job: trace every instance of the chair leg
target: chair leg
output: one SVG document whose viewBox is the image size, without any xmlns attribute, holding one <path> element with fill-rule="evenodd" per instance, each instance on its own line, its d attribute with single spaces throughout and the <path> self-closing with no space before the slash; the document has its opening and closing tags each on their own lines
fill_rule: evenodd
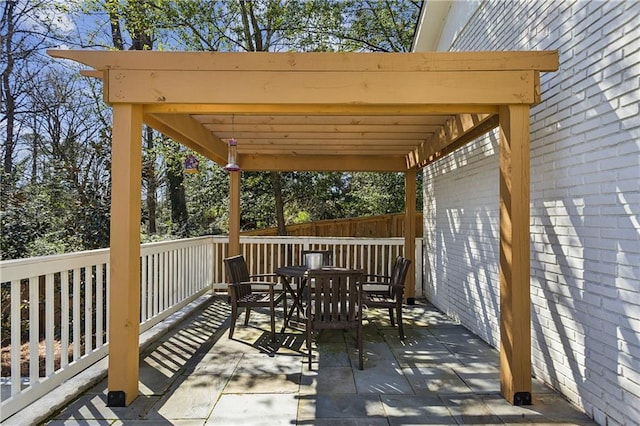
<svg viewBox="0 0 640 426">
<path fill-rule="evenodd" d="M 405 339 L 402 317 L 402 307 L 400 306 L 396 308 L 397 314 L 397 319 L 399 331 L 399 336 L 401 340 Z"/>
<path fill-rule="evenodd" d="M 287 290 L 283 289 L 283 320 L 284 320 L 282 329 L 281 332 L 282 335 L 285 331 L 288 320 L 287 315 L 288 312 L 287 307 L 287 296 L 286 291 Z"/>
<path fill-rule="evenodd" d="M 356 334 L 358 350 L 359 360 L 359 370 L 363 370 L 363 347 L 362 324 L 361 322 L 359 326 L 357 329 Z"/>
<path fill-rule="evenodd" d="M 275 307 L 273 301 L 273 294 L 272 297 L 270 304 L 270 316 L 271 336 L 271 341 L 273 342 L 277 342 L 275 331 Z"/>
<path fill-rule="evenodd" d="M 250 313 L 251 308 L 250 307 L 246 307 L 245 314 L 245 320 L 244 325 L 247 326 L 248 326 L 249 319 Z"/>
<path fill-rule="evenodd" d="M 394 327 L 395 326 L 394 319 L 393 311 L 394 309 L 390 307 L 389 309 L 388 307 L 389 312 L 390 322 L 392 327 Z"/>
<path fill-rule="evenodd" d="M 310 328 L 310 324 L 307 324 L 306 331 L 306 343 L 308 355 L 308 369 L 311 370 L 312 368 L 312 346 L 311 342 L 312 336 L 312 332 Z"/>
<path fill-rule="evenodd" d="M 233 338 L 232 337 L 234 332 L 236 319 L 238 314 L 236 305 L 232 305 L 232 306 L 229 331 L 229 339 Z"/>
</svg>

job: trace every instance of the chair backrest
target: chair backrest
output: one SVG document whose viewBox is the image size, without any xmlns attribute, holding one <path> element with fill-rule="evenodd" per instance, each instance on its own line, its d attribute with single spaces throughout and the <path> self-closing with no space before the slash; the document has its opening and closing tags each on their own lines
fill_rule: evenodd
<svg viewBox="0 0 640 426">
<path fill-rule="evenodd" d="M 236 284 L 250 281 L 250 276 L 246 262 L 246 261 L 243 255 L 237 255 L 224 259 L 224 261 L 228 278 L 231 284 Z M 232 292 L 232 296 L 239 298 L 243 297 L 251 293 L 251 284 L 235 286 L 230 286 Z"/>
<path fill-rule="evenodd" d="M 236 283 L 245 282 L 249 281 L 250 277 L 247 264 L 245 259 L 243 255 L 238 255 L 223 259 L 227 269 L 227 274 L 229 279 L 231 283 Z"/>
<path fill-rule="evenodd" d="M 304 264 L 306 265 L 305 261 L 307 253 L 308 254 L 321 254 L 323 259 L 322 264 L 324 266 L 333 266 L 333 252 L 330 250 L 303 250 L 301 253 L 301 257 Z"/>
<path fill-rule="evenodd" d="M 410 260 L 400 256 L 398 256 L 392 270 L 391 277 L 391 281 L 392 287 L 390 288 L 391 294 L 394 298 L 403 297 L 404 287 L 406 278 L 409 268 L 411 262 Z M 393 286 L 402 286 L 398 288 Z"/>
<path fill-rule="evenodd" d="M 339 328 L 352 327 L 361 319 L 362 300 L 361 302 L 362 293 L 361 289 L 363 273 L 357 270 L 340 270 L 336 268 L 328 270 L 309 270 L 309 282 L 314 282 L 309 287 L 307 294 L 307 308 L 314 328 Z"/>
</svg>

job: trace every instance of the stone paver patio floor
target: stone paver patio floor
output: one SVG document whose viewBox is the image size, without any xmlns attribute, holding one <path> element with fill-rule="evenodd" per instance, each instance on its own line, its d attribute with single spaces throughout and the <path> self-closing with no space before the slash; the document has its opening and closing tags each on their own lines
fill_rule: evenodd
<svg viewBox="0 0 640 426">
<path fill-rule="evenodd" d="M 233 340 L 228 339 L 229 307 L 224 296 L 213 296 L 205 305 L 176 326 L 142 354 L 140 366 L 140 396 L 127 408 L 106 407 L 107 383 L 105 379 L 53 416 L 46 424 L 205 425 L 389 425 L 514 424 L 594 424 L 587 416 L 579 412 L 552 390 L 534 380 L 534 406 L 513 407 L 499 396 L 499 357 L 497 351 L 424 301 L 404 308 L 406 339 L 401 342 L 396 328 L 391 328 L 385 310 L 368 310 L 365 325 L 365 369 L 358 370 L 354 334 L 340 331 L 322 333 L 315 346 L 313 369 L 307 369 L 304 332 L 289 329 L 273 344 L 269 339 L 268 316 L 265 311 L 253 311 L 248 327 L 243 326 L 244 314 L 239 318 Z"/>
</svg>

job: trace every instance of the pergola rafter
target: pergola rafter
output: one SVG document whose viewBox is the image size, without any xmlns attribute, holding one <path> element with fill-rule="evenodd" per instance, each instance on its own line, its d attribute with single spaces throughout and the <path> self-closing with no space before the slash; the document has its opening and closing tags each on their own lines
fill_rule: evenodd
<svg viewBox="0 0 640 426">
<path fill-rule="evenodd" d="M 527 403 L 531 397 L 529 303 L 529 167 L 529 107 L 540 100 L 540 72 L 558 70 L 558 54 L 554 51 L 533 52 L 365 53 L 252 53 L 109 51 L 55 51 L 49 52 L 52 56 L 74 60 L 92 67 L 83 74 L 104 80 L 104 100 L 114 107 L 113 191 L 111 247 L 111 295 L 118 300 L 111 303 L 110 330 L 109 397 L 113 405 L 130 403 L 138 394 L 137 320 L 139 312 L 136 277 L 139 270 L 140 170 L 140 128 L 143 122 L 223 166 L 227 161 L 227 140 L 232 137 L 238 140 L 239 162 L 244 171 L 364 171 L 405 173 L 406 204 L 405 255 L 414 260 L 416 170 L 493 129 L 500 126 L 500 211 L 501 345 L 501 379 L 503 396 L 513 403 Z M 239 173 L 230 173 L 230 255 L 239 252 L 240 184 Z M 414 297 L 413 271 L 409 271 L 408 297 Z"/>
</svg>

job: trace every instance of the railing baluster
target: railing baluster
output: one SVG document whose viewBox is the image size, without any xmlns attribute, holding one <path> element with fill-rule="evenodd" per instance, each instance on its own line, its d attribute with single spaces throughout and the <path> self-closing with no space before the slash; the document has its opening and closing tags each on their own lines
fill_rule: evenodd
<svg viewBox="0 0 640 426">
<path fill-rule="evenodd" d="M 70 298 L 69 289 L 69 270 L 61 271 L 61 350 L 61 368 L 68 366 L 68 355 L 70 334 L 69 331 L 70 326 L 69 321 L 69 296 Z"/>
<path fill-rule="evenodd" d="M 166 287 L 165 282 L 166 284 L 165 252 L 160 251 L 157 256 L 157 263 L 156 267 L 158 271 L 159 289 L 159 307 L 158 314 L 166 309 Z"/>
<path fill-rule="evenodd" d="M 190 293 L 193 285 L 193 267 L 194 267 L 191 256 L 192 252 L 192 247 L 184 248 L 184 256 L 185 280 L 184 282 L 185 286 L 179 294 L 180 298 L 182 298 L 186 295 Z"/>
<path fill-rule="evenodd" d="M 85 310 L 85 337 L 84 335 L 85 347 L 84 354 L 86 355 L 92 352 L 93 348 L 93 285 L 94 281 L 93 274 L 93 265 L 85 268 L 85 292 L 84 296 Z"/>
<path fill-rule="evenodd" d="M 176 283 L 175 278 L 175 271 L 173 266 L 175 251 L 165 251 L 168 260 L 169 270 L 169 274 L 164 284 L 164 290 L 165 288 L 164 297 L 164 306 L 163 310 L 167 309 L 170 305 L 168 304 L 171 299 L 171 295 L 175 285 L 171 287 L 171 283 Z"/>
<path fill-rule="evenodd" d="M 172 269 L 171 274 L 171 278 L 173 281 L 177 300 L 182 300 L 185 294 L 185 290 L 178 285 L 175 284 L 180 282 L 179 276 L 181 268 L 180 267 L 180 259 L 179 252 L 173 250 L 171 253 L 171 267 Z"/>
<path fill-rule="evenodd" d="M 180 295 L 180 288 L 182 285 L 182 278 L 179 273 L 178 267 L 178 263 L 180 263 L 180 249 L 176 250 L 172 250 L 168 253 L 171 257 L 171 278 L 169 281 L 169 299 L 167 302 L 167 307 L 173 305 Z M 172 282 L 175 285 L 171 285 Z"/>
<path fill-rule="evenodd" d="M 104 328 L 103 319 L 103 308 L 104 304 L 103 295 L 104 288 L 103 283 L 104 264 L 97 264 L 96 267 L 96 349 L 102 348 L 103 344 L 103 326 Z"/>
<path fill-rule="evenodd" d="M 178 280 L 180 281 L 180 285 L 178 287 L 180 291 L 177 297 L 173 300 L 172 305 L 183 300 L 186 292 L 186 286 L 187 286 L 185 270 L 184 269 L 187 265 L 185 261 L 186 253 L 187 249 L 182 248 L 178 252 L 178 260 L 176 263 L 176 276 L 178 276 Z"/>
<path fill-rule="evenodd" d="M 153 279 L 154 307 L 152 315 L 155 316 L 160 310 L 160 302 L 161 298 L 160 293 L 160 286 L 158 278 L 159 271 L 158 268 L 158 254 L 154 253 L 152 257 L 153 265 L 152 273 Z"/>
<path fill-rule="evenodd" d="M 106 299 L 106 322 L 105 320 L 106 328 L 106 340 L 108 341 L 109 334 L 110 330 L 110 310 L 111 300 L 110 295 L 111 291 L 110 280 L 110 264 L 108 263 L 105 265 L 106 269 Z"/>
<path fill-rule="evenodd" d="M 21 386 L 21 333 L 22 329 L 21 324 L 21 308 L 22 304 L 21 295 L 21 280 L 11 281 L 11 395 L 14 396 L 20 392 Z"/>
<path fill-rule="evenodd" d="M 158 278 L 158 274 L 156 273 L 158 260 L 155 254 L 149 254 L 147 257 L 147 313 L 151 319 L 156 313 L 156 300 L 158 296 L 158 291 L 156 287 L 156 282 Z"/>
<path fill-rule="evenodd" d="M 196 277 L 196 284 L 193 289 L 195 291 L 204 287 L 204 267 L 207 265 L 204 263 L 203 248 L 201 245 L 196 247 L 196 259 L 195 261 L 197 270 Z"/>
<path fill-rule="evenodd" d="M 30 386 L 34 386 L 39 380 L 39 312 L 39 276 L 29 277 L 29 368 Z"/>
<path fill-rule="evenodd" d="M 140 306 L 141 312 L 140 311 L 141 321 L 146 321 L 148 318 L 148 287 L 147 272 L 148 256 L 142 254 L 141 259 L 141 278 L 140 289 L 141 287 L 140 296 Z"/>
<path fill-rule="evenodd" d="M 176 262 L 178 271 L 177 278 L 178 289 L 180 294 L 184 294 L 185 290 L 185 279 L 186 281 L 185 275 L 184 264 L 185 266 L 184 257 L 184 250 L 179 249 L 176 254 Z"/>
<path fill-rule="evenodd" d="M 163 260 L 163 266 L 160 268 L 163 272 L 163 284 L 164 294 L 163 298 L 164 308 L 163 310 L 168 308 L 171 304 L 172 298 L 173 297 L 172 293 L 176 290 L 177 286 L 175 284 L 174 270 L 175 262 L 174 258 L 175 254 L 175 250 L 171 250 L 169 251 L 163 251 L 161 255 Z M 177 289 L 177 290 L 179 294 L 179 289 Z"/>
<path fill-rule="evenodd" d="M 73 269 L 73 303 L 72 307 L 73 315 L 73 360 L 76 361 L 81 357 L 81 342 L 80 319 L 81 285 L 81 273 L 80 268 Z"/>
<path fill-rule="evenodd" d="M 174 301 L 175 288 L 173 276 L 174 264 L 172 257 L 174 250 L 164 251 L 163 254 L 165 261 L 165 287 L 166 291 L 165 302 L 165 309 L 173 305 Z"/>
<path fill-rule="evenodd" d="M 54 292 L 54 274 L 47 274 L 45 277 L 45 350 L 46 362 L 45 366 L 46 368 L 45 372 L 46 376 L 50 376 L 54 371 L 54 334 L 56 322 L 54 316 L 55 297 Z"/>
<path fill-rule="evenodd" d="M 195 288 L 197 288 L 199 284 L 198 279 L 198 274 L 199 268 L 197 263 L 198 257 L 198 247 L 189 247 L 189 262 L 191 266 L 190 269 L 190 273 L 191 277 L 189 287 L 187 293 L 193 293 Z"/>
</svg>

